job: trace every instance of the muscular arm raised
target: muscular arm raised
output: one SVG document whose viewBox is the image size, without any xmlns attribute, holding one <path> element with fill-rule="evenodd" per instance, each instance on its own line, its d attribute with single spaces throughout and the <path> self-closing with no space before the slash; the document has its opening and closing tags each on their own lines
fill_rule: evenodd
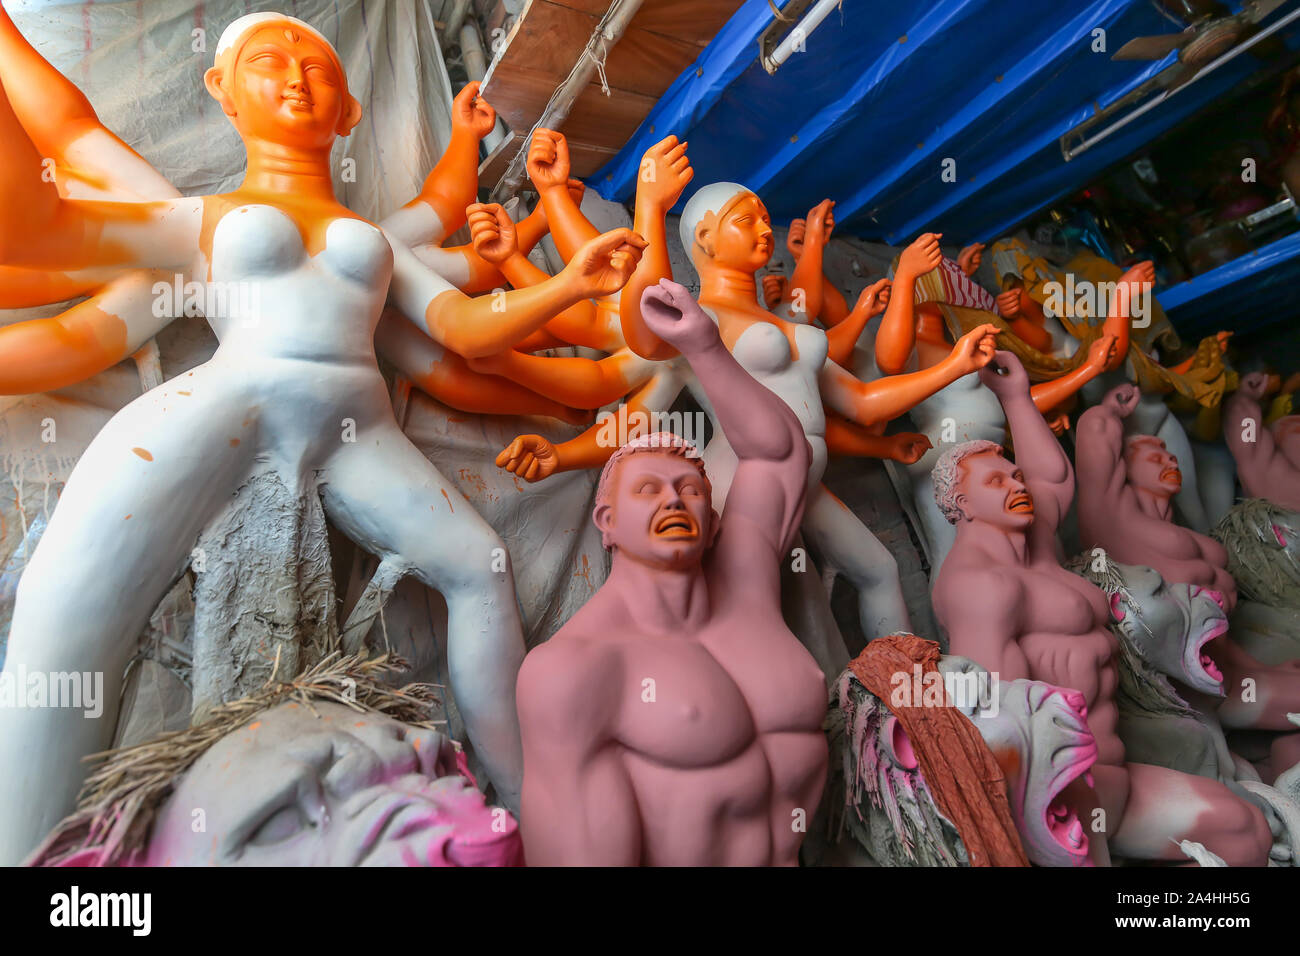
<svg viewBox="0 0 1300 956">
<path fill-rule="evenodd" d="M 998 351 L 990 364 L 980 371 L 980 379 L 998 398 L 1005 412 L 1017 463 L 1023 473 L 1034 502 L 1035 515 L 1031 533 L 1034 541 L 1052 541 L 1074 497 L 1074 472 L 1068 456 L 1032 400 L 1027 374 L 1018 359 L 1010 352 Z"/>
<path fill-rule="evenodd" d="M 723 344 L 717 327 L 682 286 L 666 280 L 644 292 L 641 311 L 650 331 L 682 353 L 696 375 L 739 462 L 730 489 L 715 557 L 725 570 L 734 567 L 741 578 L 755 569 L 755 546 L 769 548 L 774 558 L 785 551 L 801 518 L 811 453 L 801 424 L 786 404 L 746 372 Z M 777 560 L 761 563 L 776 575 Z"/>
</svg>

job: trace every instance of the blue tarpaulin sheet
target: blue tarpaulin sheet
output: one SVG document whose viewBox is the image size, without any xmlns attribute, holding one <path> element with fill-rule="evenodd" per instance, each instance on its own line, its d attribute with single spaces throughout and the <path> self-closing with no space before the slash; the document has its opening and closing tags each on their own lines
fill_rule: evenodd
<svg viewBox="0 0 1300 956">
<path fill-rule="evenodd" d="M 665 94 L 623 150 L 590 180 L 604 197 L 624 202 L 633 197 L 641 153 L 670 132 L 688 141 L 696 177 L 692 188 L 722 179 L 743 183 L 762 196 L 779 223 L 803 214 L 825 196 L 836 200 L 837 231 L 903 245 L 924 230 L 942 231 L 945 245 L 994 240 L 1054 200 L 1076 190 L 1265 67 L 1252 53 L 1242 54 L 1068 163 L 1059 147 L 1060 136 L 1176 61 L 1175 53 L 1158 62 L 1112 61 L 1111 55 L 1133 37 L 1176 32 L 1180 29 L 1148 0 L 911 0 L 846 0 L 806 40 L 806 52 L 796 53 L 772 76 L 758 62 L 758 38 L 774 18 L 768 0 L 749 0 Z M 1300 48 L 1300 24 L 1292 24 L 1278 34 L 1290 49 Z M 1191 285 L 1180 307 L 1220 287 Z M 942 180 L 945 159 L 955 161 L 955 183 Z M 1283 6 L 1266 23 L 1288 12 Z"/>
</svg>

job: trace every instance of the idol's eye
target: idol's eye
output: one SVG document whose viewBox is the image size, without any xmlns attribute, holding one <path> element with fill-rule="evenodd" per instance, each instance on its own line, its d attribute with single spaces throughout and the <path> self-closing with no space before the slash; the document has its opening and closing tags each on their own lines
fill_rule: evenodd
<svg viewBox="0 0 1300 956">
<path fill-rule="evenodd" d="M 1023 483 L 1024 479 L 1023 473 L 1018 470 L 1014 473 L 1013 478 L 1018 482 Z"/>
<path fill-rule="evenodd" d="M 296 835 L 304 828 L 305 820 L 299 807 L 294 803 L 274 812 L 261 823 L 249 839 L 249 844 L 262 846 L 275 845 Z"/>
<path fill-rule="evenodd" d="M 305 71 L 311 78 L 315 82 L 333 85 L 334 79 L 333 71 L 328 65 L 317 63 L 312 63 L 307 66 Z"/>
<path fill-rule="evenodd" d="M 266 51 L 257 54 L 251 57 L 248 62 L 259 66 L 274 67 L 283 66 L 285 61 L 281 55 L 273 51 Z"/>
<path fill-rule="evenodd" d="M 655 494 L 659 489 L 659 482 L 647 480 L 639 484 L 636 489 L 636 494 Z"/>
<path fill-rule="evenodd" d="M 692 482 L 686 482 L 680 489 L 680 493 L 683 495 L 690 495 L 697 496 L 703 493 L 699 486 Z"/>
</svg>

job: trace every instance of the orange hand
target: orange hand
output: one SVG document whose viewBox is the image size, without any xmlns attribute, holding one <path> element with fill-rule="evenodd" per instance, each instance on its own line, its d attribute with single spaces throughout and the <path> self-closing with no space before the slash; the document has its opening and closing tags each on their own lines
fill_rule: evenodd
<svg viewBox="0 0 1300 956">
<path fill-rule="evenodd" d="M 464 130 L 481 140 L 491 133 L 496 124 L 496 111 L 480 95 L 480 82 L 472 81 L 462 88 L 453 101 L 452 108 L 452 116 L 453 130 Z"/>
<path fill-rule="evenodd" d="M 939 244 L 942 234 L 927 233 L 920 236 L 902 252 L 896 274 L 896 281 L 904 277 L 914 280 L 938 267 L 943 259 Z"/>
<path fill-rule="evenodd" d="M 487 262 L 499 266 L 519 251 L 516 226 L 502 206 L 496 203 L 487 204 L 475 203 L 466 208 L 467 217 L 471 233 L 473 247 L 476 253 Z"/>
<path fill-rule="evenodd" d="M 806 234 L 806 220 L 802 218 L 797 218 L 791 221 L 787 234 L 787 249 L 797 263 L 802 256 Z"/>
<path fill-rule="evenodd" d="M 638 206 L 645 204 L 647 208 L 657 210 L 661 216 L 674 206 L 695 174 L 686 155 L 687 144 L 670 135 L 647 150 L 644 155 L 640 167 L 636 199 Z"/>
<path fill-rule="evenodd" d="M 514 439 L 495 459 L 496 465 L 523 478 L 530 483 L 540 481 L 554 473 L 559 465 L 559 456 L 555 446 L 547 439 L 539 435 L 523 435 Z"/>
<path fill-rule="evenodd" d="M 973 275 L 979 268 L 982 263 L 982 253 L 985 247 L 983 243 L 974 243 L 961 250 L 956 261 L 963 272 L 968 277 Z"/>
<path fill-rule="evenodd" d="M 623 228 L 601 235 L 585 244 L 573 257 L 561 276 L 572 275 L 572 279 L 583 291 L 584 296 L 595 298 L 610 295 L 622 289 L 631 277 L 646 246 L 646 241 L 631 230 Z"/>
<path fill-rule="evenodd" d="M 770 311 L 782 302 L 789 280 L 782 274 L 774 273 L 762 276 L 762 288 L 765 304 Z"/>
</svg>

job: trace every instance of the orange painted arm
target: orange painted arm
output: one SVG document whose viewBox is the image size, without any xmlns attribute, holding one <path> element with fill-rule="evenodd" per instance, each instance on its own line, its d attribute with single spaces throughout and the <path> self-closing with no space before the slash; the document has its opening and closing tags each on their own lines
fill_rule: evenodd
<svg viewBox="0 0 1300 956">
<path fill-rule="evenodd" d="M 1008 324 L 1012 332 L 1033 348 L 1041 352 L 1050 353 L 1055 346 L 1051 335 L 1044 327 L 1046 319 L 1040 304 L 1030 296 L 1024 287 L 1023 280 L 1016 278 L 997 298 L 997 312 Z"/>
<path fill-rule="evenodd" d="M 833 211 L 834 201 L 827 199 L 810 211 L 805 221 L 802 250 L 792 274 L 783 301 L 798 304 L 798 298 L 803 297 L 802 307 L 798 310 L 809 321 L 818 316 L 822 309 L 824 279 L 823 274 L 824 250 L 834 226 Z"/>
<path fill-rule="evenodd" d="M 597 326 L 598 315 L 596 306 L 590 299 L 580 301 L 562 312 L 547 323 L 545 331 L 565 345 L 581 345 L 608 351 L 607 336 L 600 335 Z M 520 253 L 515 253 L 499 267 L 515 289 L 532 287 L 548 280 L 549 276 Z"/>
<path fill-rule="evenodd" d="M 55 316 L 19 322 L 0 328 L 0 394 L 26 394 L 48 391 L 81 382 L 131 356 L 153 335 L 171 321 L 172 314 L 155 315 L 152 307 L 157 297 L 154 291 L 159 280 L 169 285 L 172 278 L 159 272 L 133 270 L 109 282 L 92 297 Z"/>
<path fill-rule="evenodd" d="M 87 295 L 100 287 L 102 283 L 78 278 L 59 272 L 0 266 L 0 309 L 19 309 L 52 304 Z"/>
<path fill-rule="evenodd" d="M 471 367 L 479 371 L 507 378 L 544 396 L 577 408 L 596 409 L 622 398 L 654 375 L 655 365 L 626 350 L 600 360 L 575 357 L 548 357 L 529 355 L 513 349 L 470 362 Z"/>
<path fill-rule="evenodd" d="M 668 359 L 676 352 L 646 328 L 640 314 L 642 293 L 664 279 L 673 279 L 668 247 L 666 216 L 695 175 L 686 154 L 687 144 L 670 135 L 647 150 L 642 159 L 637 187 L 633 229 L 649 243 L 636 270 L 619 300 L 620 320 L 624 339 L 633 352 L 647 359 Z"/>
<path fill-rule="evenodd" d="M 534 135 L 526 161 L 528 173 L 538 192 L 558 250 L 565 261 L 569 261 L 578 248 L 600 233 L 583 215 L 569 188 L 570 164 L 567 141 L 561 134 L 540 128 Z"/>
<path fill-rule="evenodd" d="M 1153 300 L 1149 297 L 1155 281 L 1154 263 L 1146 261 L 1134 265 L 1121 276 L 1117 284 L 1117 292 L 1112 301 L 1109 315 L 1103 325 L 1103 333 L 1115 336 L 1115 354 L 1106 371 L 1112 371 L 1121 367 L 1127 358 L 1130 342 L 1130 329 L 1132 318 L 1132 305 L 1141 296 L 1147 296 L 1145 306 L 1149 309 L 1153 307 Z"/>
<path fill-rule="evenodd" d="M 829 279 L 823 276 L 822 287 L 822 306 L 818 318 L 827 329 L 834 328 L 851 316 L 851 311 L 846 299 L 840 290 Z"/>
<path fill-rule="evenodd" d="M 479 82 L 469 82 L 455 97 L 452 107 L 452 135 L 446 150 L 426 179 L 420 193 L 408 206 L 423 202 L 432 208 L 441 223 L 435 239 L 439 240 L 456 232 L 465 222 L 465 207 L 476 201 L 478 186 L 479 144 L 495 127 L 496 115 L 492 107 L 479 96 Z"/>
<path fill-rule="evenodd" d="M 983 324 L 962 337 L 947 358 L 929 368 L 910 374 L 887 376 L 865 384 L 836 364 L 828 361 L 822 370 L 820 378 L 822 394 L 833 409 L 858 424 L 868 426 L 894 419 L 955 380 L 986 365 L 994 355 L 997 327 Z"/>
<path fill-rule="evenodd" d="M 910 464 L 918 460 L 931 445 L 928 437 L 915 433 L 900 433 L 892 435 L 877 434 L 872 430 L 849 421 L 832 412 L 826 415 L 826 439 L 828 451 L 834 455 L 848 457 L 864 457 L 898 461 Z"/>
<path fill-rule="evenodd" d="M 1109 333 L 1105 333 L 1090 345 L 1087 359 L 1075 369 L 1056 379 L 1031 386 L 1030 394 L 1036 408 L 1045 415 L 1049 412 L 1057 409 L 1074 396 L 1083 386 L 1106 370 L 1118 349 L 1116 337 Z"/>
<path fill-rule="evenodd" d="M 589 416 L 539 395 L 511 381 L 475 371 L 458 355 L 441 347 L 391 310 L 385 310 L 376 329 L 375 342 L 377 351 L 425 393 L 450 407 L 469 413 L 511 415 L 543 415 L 577 424 L 589 420 Z"/>
<path fill-rule="evenodd" d="M 90 299 L 57 316 L 21 322 L 0 328 L 0 394 L 9 395 L 39 393 L 81 382 L 127 358 L 132 352 L 127 348 L 125 324 L 118 318 L 103 311 L 95 299 Z"/>
<path fill-rule="evenodd" d="M 903 251 L 895 274 L 889 302 L 875 340 L 875 355 L 878 368 L 884 375 L 898 375 L 905 369 L 915 348 L 916 326 L 914 312 L 915 280 L 936 267 L 943 261 L 939 245 L 940 234 L 923 234 Z"/>
<path fill-rule="evenodd" d="M 1027 344 L 1038 351 L 1048 353 L 1053 349 L 1054 345 L 1051 335 L 1044 328 L 1025 318 L 1018 317 L 1008 322 L 1010 329 Z"/>
<path fill-rule="evenodd" d="M 471 300 L 422 264 L 410 249 L 400 242 L 393 242 L 394 264 L 390 298 L 404 314 L 425 329 L 432 338 L 467 358 L 482 357 L 506 350 L 538 330 L 555 315 L 585 298 L 609 295 L 621 288 L 634 270 L 644 243 L 629 230 L 623 229 L 604 234 L 582 247 L 562 273 L 538 286 L 504 293 L 504 301 L 494 294 Z M 496 244 L 505 240 L 476 238 L 476 243 Z M 513 225 L 506 219 L 501 228 L 513 231 Z"/>
<path fill-rule="evenodd" d="M 828 357 L 837 364 L 847 367 L 850 363 L 857 342 L 870 319 L 881 312 L 889 301 L 891 284 L 889 280 L 883 279 L 863 290 L 855 307 L 845 320 L 831 327 L 827 333 L 829 344 Z"/>
</svg>

